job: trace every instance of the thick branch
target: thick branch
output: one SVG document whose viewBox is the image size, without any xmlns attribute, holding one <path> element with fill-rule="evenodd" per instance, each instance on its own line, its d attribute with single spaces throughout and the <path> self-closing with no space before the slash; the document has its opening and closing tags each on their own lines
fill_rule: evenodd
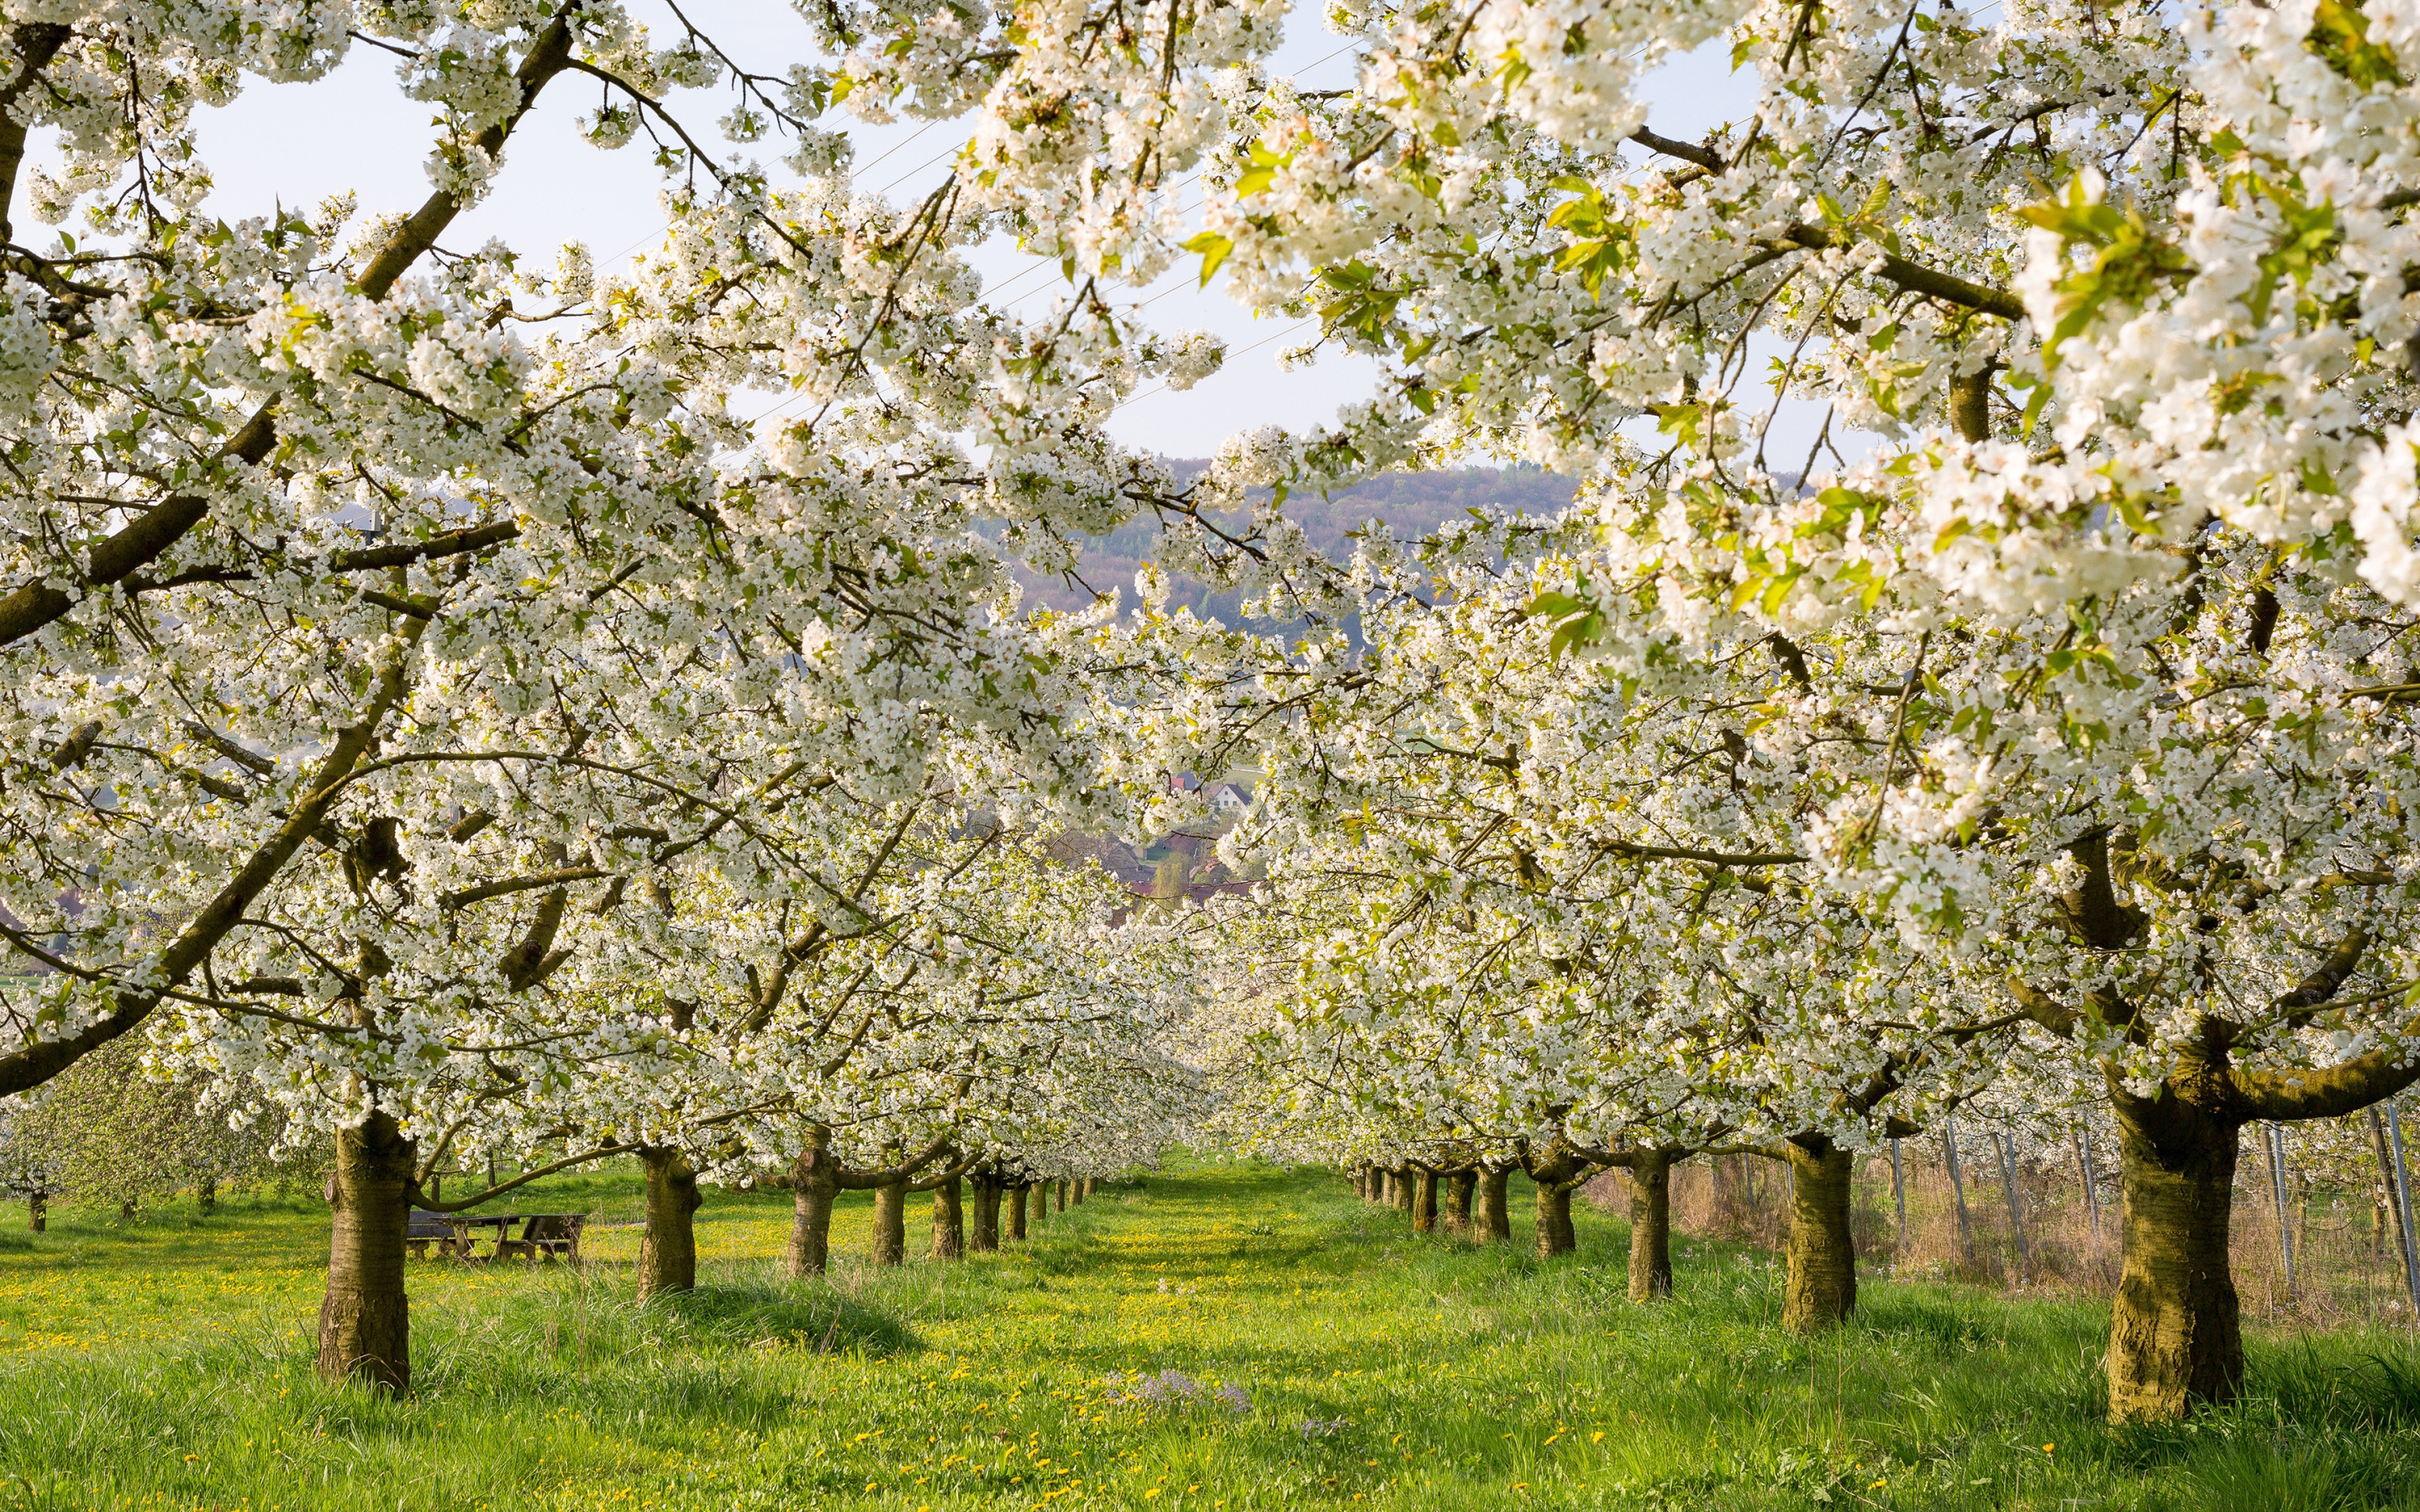
<svg viewBox="0 0 2420 1512">
<path fill-rule="evenodd" d="M 163 950 L 154 980 L 162 987 L 180 986 L 245 915 L 249 907 L 301 848 L 320 828 L 327 809 L 372 745 L 385 717 L 401 699 L 409 684 L 406 660 L 427 622 L 406 621 L 398 649 L 381 671 L 377 690 L 354 724 L 341 731 L 287 818 Z M 70 1039 L 39 1041 L 0 1058 L 0 1095 L 12 1094 L 42 1084 L 94 1049 L 140 1026 L 158 1003 L 157 992 L 129 988 L 116 992 L 112 1013 Z"/>
<path fill-rule="evenodd" d="M 836 1185 L 848 1190 L 866 1190 L 911 1180 L 950 1148 L 950 1135 L 944 1134 L 938 1137 L 920 1153 L 907 1161 L 887 1169 L 861 1172 L 841 1171 L 836 1179 Z"/>
<path fill-rule="evenodd" d="M 84 576 L 85 587 L 120 583 L 160 557 L 209 515 L 209 501 L 197 495 L 171 495 L 91 548 Z M 396 230 L 362 275 L 358 285 L 373 299 L 381 299 L 465 207 L 452 195 L 440 190 Z M 521 97 L 517 107 L 476 137 L 476 145 L 493 158 L 533 104 L 541 87 L 570 63 L 571 18 L 579 0 L 572 0 L 533 44 L 516 75 Z M 67 615 L 76 601 L 75 596 L 43 579 L 23 584 L 0 600 L 0 646 L 9 645 Z M 270 455 L 277 439 L 271 405 L 264 403 L 217 455 L 255 466 Z"/>
<path fill-rule="evenodd" d="M 1908 291 L 2013 322 L 2023 321 L 2027 316 L 2022 301 L 2009 291 L 1974 283 L 1890 254 L 1885 254 L 1873 275 Z M 1830 250 L 1840 243 L 1828 232 L 1817 226 L 1801 224 L 1790 228 L 1785 239 L 1789 244 L 1813 251 Z"/>
<path fill-rule="evenodd" d="M 24 156 L 27 126 L 21 105 L 25 93 L 70 39 L 71 28 L 63 24 L 38 22 L 21 23 L 11 28 L 11 42 L 21 60 L 18 73 L 0 89 L 0 244 L 12 239 L 13 195 Z"/>
</svg>

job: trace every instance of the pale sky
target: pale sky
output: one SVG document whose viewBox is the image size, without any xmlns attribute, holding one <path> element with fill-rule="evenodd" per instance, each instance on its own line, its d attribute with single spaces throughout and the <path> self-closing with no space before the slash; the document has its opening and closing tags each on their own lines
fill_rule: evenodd
<svg viewBox="0 0 2420 1512">
<path fill-rule="evenodd" d="M 251 85 L 232 106 L 198 112 L 203 155 L 215 176 L 209 209 L 230 219 L 265 213 L 275 204 L 307 211 L 329 195 L 352 189 L 365 214 L 415 207 L 428 191 L 422 166 L 432 133 L 429 107 L 404 98 L 396 86 L 392 55 L 359 44 L 345 68 L 315 85 Z M 598 88 L 569 75 L 554 82 L 507 147 L 505 164 L 489 198 L 455 224 L 444 245 L 469 251 L 493 236 L 546 265 L 564 241 L 585 241 L 602 270 L 651 244 L 661 233 L 658 176 L 643 136 L 617 152 L 597 151 L 579 138 L 573 116 L 596 106 Z M 1187 256 L 1163 281 L 1137 293 L 1160 329 L 1207 328 L 1226 337 L 1231 354 L 1223 372 L 1184 393 L 1144 391 L 1111 422 L 1121 440 L 1174 456 L 1207 456 L 1228 433 L 1273 423 L 1299 428 L 1332 418 L 1338 404 L 1369 392 L 1370 364 L 1333 354 L 1292 374 L 1279 370 L 1278 353 L 1309 338 L 1312 323 L 1257 319 L 1224 297 L 1219 281 L 1202 291 L 1194 260 Z M 899 200 L 915 199 L 939 182 L 969 126 L 956 121 L 855 129 L 857 185 Z M 1655 130 L 1691 140 L 1742 109 L 1751 95 L 1717 43 L 1661 70 L 1649 83 Z M 764 0 L 698 0 L 687 12 L 753 71 L 775 74 L 809 53 L 804 29 L 787 6 Z M 1355 63 L 1345 44 L 1303 9 L 1270 71 L 1293 75 L 1308 89 L 1348 85 Z M 1004 243 L 978 251 L 994 297 L 1036 316 L 1066 286 L 1057 270 Z M 1803 455 L 1821 414 L 1795 405 L 1775 426 L 1776 456 Z M 691 131 L 709 132 L 732 98 L 721 90 L 675 96 L 673 102 Z M 655 0 L 633 0 L 665 45 L 678 31 Z M 786 149 L 771 141 L 755 148 L 769 163 Z"/>
</svg>

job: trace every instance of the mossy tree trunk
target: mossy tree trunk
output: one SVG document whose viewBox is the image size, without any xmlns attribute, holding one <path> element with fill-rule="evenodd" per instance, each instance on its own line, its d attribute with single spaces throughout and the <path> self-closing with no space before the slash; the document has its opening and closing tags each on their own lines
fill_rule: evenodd
<svg viewBox="0 0 2420 1512">
<path fill-rule="evenodd" d="M 1019 1242 L 1025 1241 L 1028 1236 L 1028 1201 L 1032 1184 L 1020 1181 L 1013 1184 L 1008 1191 L 1009 1239 Z"/>
<path fill-rule="evenodd" d="M 830 1225 L 839 1187 L 839 1164 L 829 1149 L 829 1132 L 820 1128 L 812 1131 L 805 1149 L 793 1162 L 790 1178 L 794 1207 L 793 1224 L 784 1259 L 784 1273 L 792 1279 L 824 1275 L 828 1271 Z"/>
<path fill-rule="evenodd" d="M 934 1186 L 932 1209 L 933 1231 L 931 1255 L 934 1259 L 958 1260 L 964 1257 L 965 1242 L 961 1180 L 954 1177 Z"/>
<path fill-rule="evenodd" d="M 391 1116 L 381 1112 L 337 1134 L 329 1270 L 318 1334 L 318 1371 L 324 1381 L 350 1379 L 400 1395 L 410 1390 L 409 1313 L 404 1280 L 405 1239 L 414 1171 L 415 1148 Z"/>
<path fill-rule="evenodd" d="M 2245 1371 L 2239 1301 L 2229 1270 L 2231 1203 L 2241 1123 L 2165 1087 L 2153 1098 L 2115 1097 L 2124 1196 L 2122 1264 L 2105 1363 L 2112 1421 L 2121 1423 L 2180 1418 L 2199 1406 L 2227 1404 L 2240 1395 Z"/>
<path fill-rule="evenodd" d="M 677 1149 L 644 1146 L 639 1152 L 644 1175 L 646 1227 L 641 1243 L 638 1261 L 638 1293 L 643 1297 L 693 1291 L 696 1282 L 696 1248 L 692 1216 L 703 1203 L 694 1169 Z"/>
<path fill-rule="evenodd" d="M 1448 1182 L 1443 1219 L 1444 1227 L 1449 1233 L 1467 1235 L 1470 1231 L 1472 1221 L 1472 1204 L 1478 1179 L 1476 1171 L 1465 1169 L 1452 1172 Z"/>
<path fill-rule="evenodd" d="M 1546 1180 L 1536 1182 L 1535 1242 L 1539 1258 L 1548 1259 L 1576 1251 L 1575 1230 L 1570 1213 L 1573 1185 L 1558 1180 Z"/>
<path fill-rule="evenodd" d="M 1537 1254 L 1543 1260 L 1576 1251 L 1576 1234 L 1570 1214 L 1571 1195 L 1590 1168 L 1564 1140 L 1559 1139 L 1542 1154 L 1532 1154 L 1527 1168 L 1536 1187 L 1535 1238 Z"/>
<path fill-rule="evenodd" d="M 908 1183 L 902 1180 L 876 1186 L 874 1190 L 874 1221 L 871 1243 L 871 1258 L 876 1266 L 894 1266 L 904 1263 L 905 1252 L 904 1216 Z"/>
<path fill-rule="evenodd" d="M 1001 1247 L 1001 1215 L 1002 1185 L 995 1177 L 979 1175 L 972 1181 L 974 1213 L 970 1243 L 975 1252 L 997 1252 Z"/>
<path fill-rule="evenodd" d="M 1430 1233 L 1435 1230 L 1438 1216 L 1437 1178 L 1434 1171 L 1423 1169 L 1416 1173 L 1413 1182 L 1413 1226 L 1416 1232 Z"/>
<path fill-rule="evenodd" d="M 1812 1335 L 1845 1320 L 1854 1310 L 1856 1293 L 1855 1258 L 1851 1227 L 1852 1153 L 1822 1134 L 1800 1134 L 1782 1142 L 1781 1149 L 1792 1172 L 1792 1212 L 1782 1322 L 1789 1332 Z"/>
<path fill-rule="evenodd" d="M 1481 1172 L 1477 1182 L 1478 1211 L 1474 1239 L 1479 1243 L 1510 1243 L 1512 1236 L 1509 1204 L 1509 1169 L 1489 1169 Z"/>
<path fill-rule="evenodd" d="M 1630 1164 L 1630 1229 L 1628 1280 L 1630 1301 L 1642 1303 L 1669 1296 L 1673 1288 L 1670 1251 L 1670 1175 L 1673 1159 L 1668 1150 L 1656 1149 L 1640 1151 Z"/>
<path fill-rule="evenodd" d="M 44 1194 L 38 1192 L 30 1196 L 28 1201 L 28 1227 L 31 1232 L 41 1233 L 46 1232 L 47 1198 Z"/>
</svg>

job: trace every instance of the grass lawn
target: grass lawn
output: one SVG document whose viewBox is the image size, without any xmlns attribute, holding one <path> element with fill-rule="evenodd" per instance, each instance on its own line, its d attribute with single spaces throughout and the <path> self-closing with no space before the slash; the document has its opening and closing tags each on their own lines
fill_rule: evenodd
<svg viewBox="0 0 2420 1512">
<path fill-rule="evenodd" d="M 845 1198 L 833 1244 L 847 1255 L 829 1286 L 782 1283 L 772 1267 L 787 1225 L 787 1199 L 712 1194 L 699 1219 L 702 1289 L 674 1304 L 640 1308 L 630 1294 L 635 1229 L 603 1230 L 586 1271 L 413 1265 L 415 1397 L 398 1403 L 319 1386 L 311 1366 L 326 1217 L 317 1202 L 234 1202 L 208 1220 L 173 1209 L 120 1228 L 103 1211 L 60 1211 L 48 1235 L 0 1234 L 0 1508 L 931 1508 L 1102 1504 L 1163 1512 L 1309 1505 L 1396 1508 L 2420 1508 L 2420 1354 L 2407 1335 L 2254 1340 L 2252 1395 L 2239 1409 L 2174 1429 L 2115 1431 L 2099 1422 L 2102 1307 L 1869 1281 L 1854 1325 L 1811 1344 L 1780 1334 L 1775 1262 L 1720 1245 L 1680 1244 L 1678 1299 L 1646 1309 L 1624 1302 L 1619 1221 L 1583 1212 L 1580 1257 L 1553 1265 L 1419 1239 L 1332 1177 L 1190 1162 L 1050 1221 L 1033 1243 L 953 1266 L 863 1267 L 868 1198 Z M 634 1170 L 548 1182 L 545 1206 L 632 1211 Z"/>
</svg>

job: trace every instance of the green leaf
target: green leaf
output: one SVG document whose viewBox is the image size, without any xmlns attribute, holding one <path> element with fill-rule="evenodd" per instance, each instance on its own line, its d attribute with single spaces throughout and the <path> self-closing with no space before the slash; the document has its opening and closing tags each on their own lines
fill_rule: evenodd
<svg viewBox="0 0 2420 1512">
<path fill-rule="evenodd" d="M 1200 254 L 1202 258 L 1201 284 L 1204 287 L 1232 251 L 1233 246 L 1228 238 L 1214 232 L 1203 231 L 1182 244 L 1185 250 Z"/>
</svg>

